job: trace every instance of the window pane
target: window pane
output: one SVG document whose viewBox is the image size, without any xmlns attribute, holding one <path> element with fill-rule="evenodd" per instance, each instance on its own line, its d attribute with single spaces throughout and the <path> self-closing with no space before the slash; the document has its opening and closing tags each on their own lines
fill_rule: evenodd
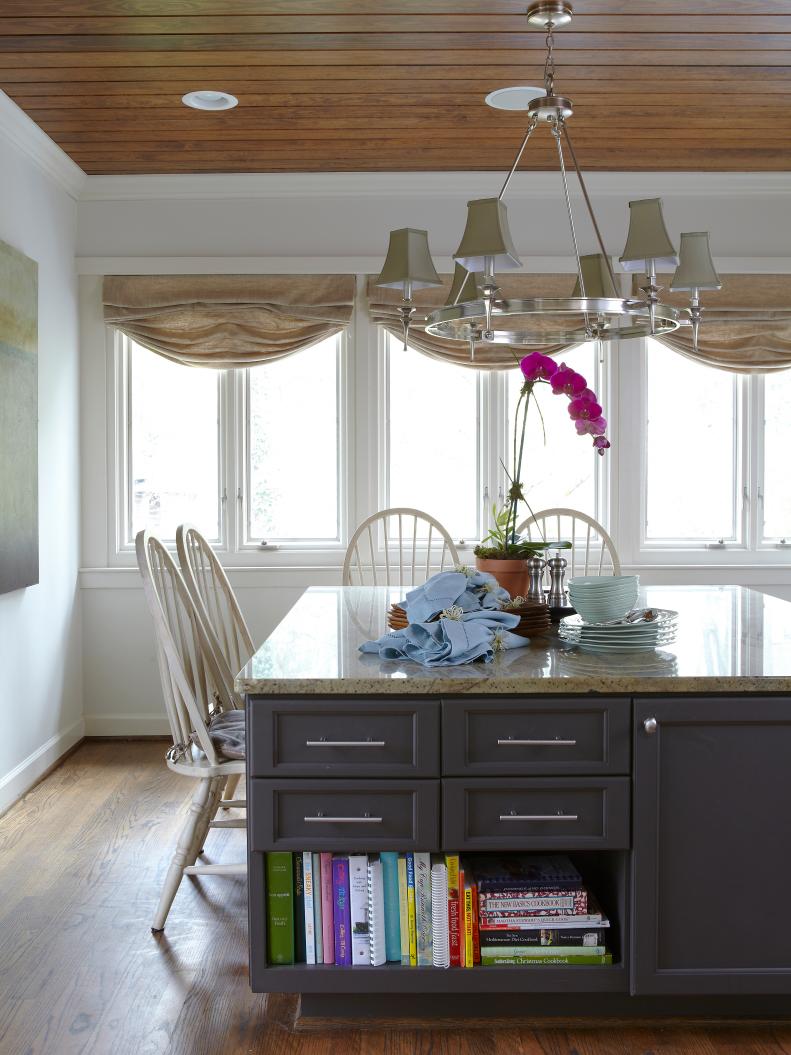
<svg viewBox="0 0 791 1055">
<path fill-rule="evenodd" d="M 769 539 L 791 538 L 791 488 L 789 484 L 788 457 L 791 450 L 791 419 L 788 413 L 789 402 L 791 398 L 791 370 L 766 375 L 764 382 L 765 400 L 764 469 L 764 514 L 763 537 Z"/>
<path fill-rule="evenodd" d="M 696 363 L 649 339 L 647 343 L 647 496 L 646 539 L 653 541 L 676 541 L 737 540 L 737 456 L 739 421 L 737 379 L 735 375 Z"/>
<path fill-rule="evenodd" d="M 478 372 L 432 359 L 414 350 L 403 351 L 402 343 L 388 334 L 389 406 L 388 452 L 389 456 L 389 506 L 415 507 L 432 515 L 447 529 L 453 538 L 477 539 L 479 494 L 478 469 Z"/>
<path fill-rule="evenodd" d="M 596 516 L 596 461 L 599 457 L 593 448 L 591 436 L 579 437 L 568 413 L 568 399 L 554 395 L 548 385 L 537 385 L 528 412 L 522 474 L 525 496 L 533 512 L 555 507 L 568 507 Z M 597 385 L 597 374 L 595 345 L 582 345 L 563 354 L 561 360 L 585 377 L 592 388 Z M 512 474 L 514 415 L 523 381 L 521 370 L 508 373 L 508 405 L 509 409 L 507 443 L 508 467 Z M 530 514 L 528 509 L 520 507 L 519 516 L 520 522 Z M 604 417 L 608 416 L 604 406 Z"/>
<path fill-rule="evenodd" d="M 252 539 L 297 540 L 336 540 L 339 536 L 338 465 L 338 370 L 340 337 L 332 338 L 273 363 L 252 368 L 249 372 L 249 534 Z"/>
<path fill-rule="evenodd" d="M 129 341 L 130 385 L 130 439 L 129 443 L 132 535 L 146 527 L 164 539 L 174 539 L 177 525 L 184 521 L 191 521 L 212 541 L 219 541 L 219 372 L 211 369 L 192 368 L 176 364 Z"/>
</svg>

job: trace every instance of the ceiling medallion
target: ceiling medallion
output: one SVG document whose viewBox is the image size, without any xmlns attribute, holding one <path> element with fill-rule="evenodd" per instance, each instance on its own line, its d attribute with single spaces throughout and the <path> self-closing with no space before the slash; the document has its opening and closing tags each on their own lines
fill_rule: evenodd
<svg viewBox="0 0 791 1055">
<path fill-rule="evenodd" d="M 488 104 L 499 109 L 524 109 L 528 119 L 526 131 L 498 196 L 469 202 L 466 227 L 455 255 L 456 275 L 446 306 L 427 315 L 425 331 L 435 337 L 468 342 L 473 358 L 477 345 L 496 344 L 523 348 L 662 335 L 691 324 L 695 348 L 701 319 L 700 291 L 722 288 L 710 254 L 708 232 L 683 232 L 678 255 L 663 222 L 661 198 L 630 201 L 630 222 L 626 245 L 620 259 L 624 271 L 645 274 L 639 297 L 623 297 L 613 270 L 568 130 L 574 104 L 555 87 L 554 31 L 570 23 L 573 13 L 571 4 L 557 0 L 537 0 L 527 10 L 528 23 L 547 32 L 543 90 L 518 87 L 500 89 L 487 95 Z M 555 142 L 577 272 L 576 286 L 568 298 L 502 299 L 496 277 L 497 272 L 523 266 L 511 240 L 504 196 L 532 135 L 546 129 Z M 376 284 L 402 290 L 401 316 L 405 348 L 415 308 L 411 298 L 415 289 L 442 284 L 429 253 L 427 231 L 406 228 L 391 232 L 387 257 Z M 566 167 L 566 150 L 578 180 L 585 207 L 593 227 L 599 253 L 580 255 Z M 660 301 L 657 272 L 675 268 L 670 290 L 690 293 L 690 308 L 679 309 Z"/>
</svg>

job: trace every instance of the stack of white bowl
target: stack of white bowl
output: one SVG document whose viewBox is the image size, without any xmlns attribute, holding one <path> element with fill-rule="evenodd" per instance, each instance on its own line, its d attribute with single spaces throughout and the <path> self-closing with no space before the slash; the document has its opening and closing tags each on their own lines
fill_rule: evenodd
<svg viewBox="0 0 791 1055">
<path fill-rule="evenodd" d="M 639 587 L 639 578 L 636 574 L 622 576 L 582 576 L 574 577 L 569 580 L 568 589 L 570 600 L 577 612 L 586 623 L 602 623 L 620 619 L 633 610 L 637 602 Z"/>
</svg>

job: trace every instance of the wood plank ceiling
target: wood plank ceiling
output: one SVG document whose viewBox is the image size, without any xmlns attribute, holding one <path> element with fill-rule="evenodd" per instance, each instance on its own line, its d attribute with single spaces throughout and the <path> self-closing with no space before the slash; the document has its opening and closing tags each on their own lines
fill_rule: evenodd
<svg viewBox="0 0 791 1055">
<path fill-rule="evenodd" d="M 480 170 L 508 168 L 525 124 L 524 116 L 492 112 L 482 99 L 492 89 L 513 84 L 541 84 L 545 35 L 526 24 L 524 0 L 0 0 L 0 87 L 89 173 Z M 571 129 L 581 164 L 588 170 L 788 170 L 791 166 L 791 0 L 576 0 L 573 24 L 557 34 L 557 88 L 576 102 Z M 182 106 L 181 95 L 200 88 L 225 90 L 239 96 L 239 107 L 226 113 L 202 113 Z M 554 169 L 552 137 L 544 132 L 527 149 L 522 168 Z"/>
</svg>

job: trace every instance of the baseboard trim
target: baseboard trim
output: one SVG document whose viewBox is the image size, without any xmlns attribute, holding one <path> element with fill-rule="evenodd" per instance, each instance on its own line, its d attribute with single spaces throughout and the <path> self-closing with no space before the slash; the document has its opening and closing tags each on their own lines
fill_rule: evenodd
<svg viewBox="0 0 791 1055">
<path fill-rule="evenodd" d="M 63 757 L 77 747 L 85 735 L 85 722 L 81 719 L 67 729 L 54 735 L 7 774 L 0 779 L 0 816 L 18 801 L 62 761 Z"/>
<path fill-rule="evenodd" d="M 165 715 L 125 714 L 116 715 L 108 714 L 85 714 L 84 719 L 86 737 L 109 737 L 114 738 L 161 737 L 170 735 L 170 727 Z"/>
</svg>

